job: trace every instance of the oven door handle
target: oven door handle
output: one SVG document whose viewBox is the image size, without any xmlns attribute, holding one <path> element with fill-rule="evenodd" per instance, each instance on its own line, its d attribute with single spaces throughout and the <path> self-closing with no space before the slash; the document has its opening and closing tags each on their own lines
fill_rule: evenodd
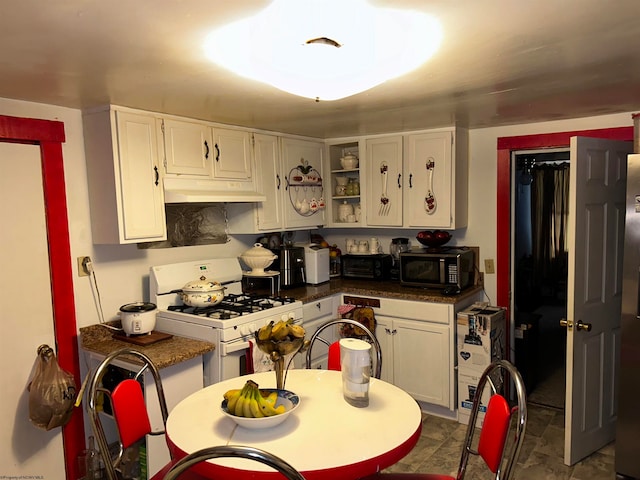
<svg viewBox="0 0 640 480">
<path fill-rule="evenodd" d="M 250 342 L 235 342 L 228 344 L 222 344 L 222 356 L 226 356 L 232 353 L 248 349 L 250 346 Z"/>
</svg>

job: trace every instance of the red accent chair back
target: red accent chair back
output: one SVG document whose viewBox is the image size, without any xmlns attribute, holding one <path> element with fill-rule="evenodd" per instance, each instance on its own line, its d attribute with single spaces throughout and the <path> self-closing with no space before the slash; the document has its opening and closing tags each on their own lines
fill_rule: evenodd
<svg viewBox="0 0 640 480">
<path fill-rule="evenodd" d="M 382 361 L 381 347 L 374 333 L 361 323 L 350 319 L 334 319 L 326 322 L 319 326 L 310 339 L 306 359 L 306 368 L 311 368 L 312 354 L 313 345 L 318 341 L 328 346 L 328 370 L 341 370 L 340 359 L 340 353 L 339 342 L 330 342 L 325 338 L 321 336 L 321 333 L 330 327 L 346 324 L 352 325 L 364 331 L 372 348 L 375 353 L 375 368 L 373 373 L 374 377 L 379 379 L 381 375 Z"/>
<path fill-rule="evenodd" d="M 117 472 L 120 467 L 125 449 L 131 446 L 148 435 L 165 435 L 164 429 L 152 431 L 151 423 L 149 417 L 143 391 L 139 380 L 143 376 L 145 371 L 149 371 L 154 381 L 163 423 L 165 426 L 168 416 L 168 411 L 159 371 L 149 357 L 142 352 L 129 348 L 124 348 L 110 354 L 99 364 L 94 373 L 90 377 L 87 389 L 87 410 L 98 448 L 104 460 L 105 468 L 108 480 L 115 480 L 119 478 Z M 142 365 L 132 377 L 119 382 L 111 391 L 103 385 L 103 379 L 110 366 L 118 361 L 125 362 L 129 365 Z M 103 407 L 106 401 L 110 403 L 118 433 L 118 451 L 114 458 L 109 448 L 109 442 L 105 434 L 101 418 Z"/>
</svg>

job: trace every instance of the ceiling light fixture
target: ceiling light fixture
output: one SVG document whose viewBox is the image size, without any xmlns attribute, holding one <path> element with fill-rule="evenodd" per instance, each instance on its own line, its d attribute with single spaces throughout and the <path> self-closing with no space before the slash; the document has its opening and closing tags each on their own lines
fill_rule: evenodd
<svg viewBox="0 0 640 480">
<path fill-rule="evenodd" d="M 207 58 L 241 76 L 262 82 L 289 93 L 317 100 L 337 100 L 365 91 L 388 80 L 405 74 L 417 68 L 430 58 L 440 45 L 442 32 L 439 22 L 429 15 L 415 11 L 371 7 L 365 0 L 276 0 L 258 14 L 219 28 L 207 37 L 204 47 Z"/>
</svg>

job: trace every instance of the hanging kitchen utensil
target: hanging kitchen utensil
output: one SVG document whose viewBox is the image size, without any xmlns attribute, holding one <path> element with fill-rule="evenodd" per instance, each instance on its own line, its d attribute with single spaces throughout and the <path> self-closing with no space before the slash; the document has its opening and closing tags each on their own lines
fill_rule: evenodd
<svg viewBox="0 0 640 480">
<path fill-rule="evenodd" d="M 429 157 L 426 163 L 426 167 L 428 175 L 428 189 L 427 193 L 425 197 L 425 204 L 424 204 L 426 212 L 430 215 L 434 213 L 436 209 L 437 205 L 436 199 L 433 190 L 433 173 L 435 166 L 435 162 L 433 157 Z"/>
<path fill-rule="evenodd" d="M 389 199 L 387 195 L 388 175 L 388 166 L 387 162 L 383 161 L 380 166 L 380 169 L 382 185 L 379 213 L 380 216 L 384 216 L 388 214 L 390 209 L 390 203 Z"/>
</svg>

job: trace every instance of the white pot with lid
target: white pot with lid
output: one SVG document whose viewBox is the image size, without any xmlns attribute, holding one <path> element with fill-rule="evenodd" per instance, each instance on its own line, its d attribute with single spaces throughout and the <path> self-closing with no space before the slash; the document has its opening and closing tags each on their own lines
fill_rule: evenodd
<svg viewBox="0 0 640 480">
<path fill-rule="evenodd" d="M 152 332 L 155 327 L 156 323 L 157 306 L 155 304 L 146 302 L 136 302 L 122 305 L 119 312 L 122 328 L 127 336 L 131 335 L 148 334 Z"/>
<path fill-rule="evenodd" d="M 201 276 L 199 280 L 189 282 L 180 290 L 180 296 L 184 304 L 194 307 L 206 307 L 215 305 L 221 302 L 224 298 L 224 291 L 227 289 L 218 282 L 209 280 L 205 276 Z"/>
</svg>

